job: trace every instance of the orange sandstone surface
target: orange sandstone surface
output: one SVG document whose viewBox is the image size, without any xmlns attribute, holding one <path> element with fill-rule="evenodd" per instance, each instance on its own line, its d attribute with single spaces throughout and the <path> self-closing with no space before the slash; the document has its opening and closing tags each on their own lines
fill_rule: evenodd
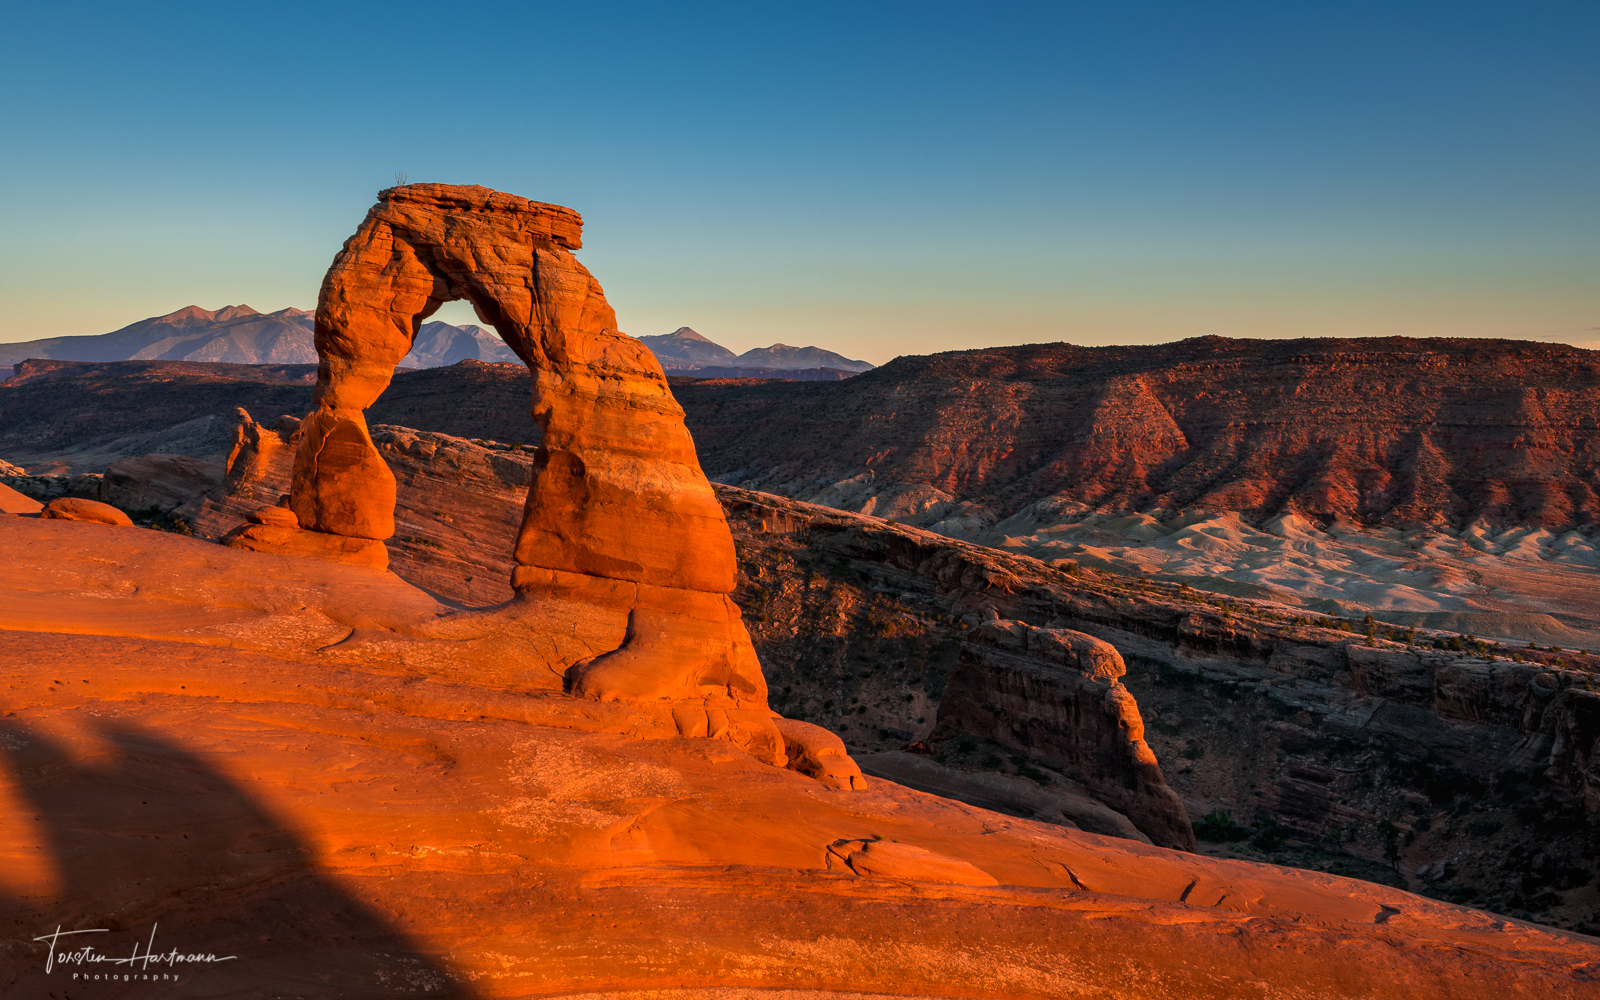
<svg viewBox="0 0 1600 1000">
<path fill-rule="evenodd" d="M 508 644 L 527 641 L 526 599 L 489 612 L 453 612 L 387 572 L 306 558 L 240 550 L 133 527 L 0 516 L 0 649 L 6 668 L 0 856 L 7 934 L 0 990 L 5 997 L 73 996 L 32 938 L 58 928 L 103 928 L 122 946 L 160 926 L 157 944 L 240 956 L 172 986 L 126 984 L 124 996 L 515 997 L 631 990 L 700 991 L 730 987 L 976 997 L 1600 996 L 1600 945 L 1339 876 L 1212 859 L 991 813 L 868 777 L 852 792 L 759 761 L 727 739 L 688 738 L 641 705 L 572 698 L 549 670 L 520 671 Z"/>
</svg>

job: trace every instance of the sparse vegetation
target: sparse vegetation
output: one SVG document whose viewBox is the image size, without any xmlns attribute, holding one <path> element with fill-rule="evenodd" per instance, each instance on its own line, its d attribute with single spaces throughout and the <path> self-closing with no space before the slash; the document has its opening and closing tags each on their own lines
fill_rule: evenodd
<svg viewBox="0 0 1600 1000">
<path fill-rule="evenodd" d="M 1253 831 L 1233 820 L 1226 812 L 1215 810 L 1192 823 L 1197 839 L 1214 842 L 1229 842 L 1240 841 L 1250 837 Z"/>
</svg>

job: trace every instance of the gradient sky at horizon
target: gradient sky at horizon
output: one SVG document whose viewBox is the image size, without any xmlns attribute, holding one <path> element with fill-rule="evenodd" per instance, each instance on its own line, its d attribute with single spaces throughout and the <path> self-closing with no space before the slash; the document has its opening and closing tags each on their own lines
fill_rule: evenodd
<svg viewBox="0 0 1600 1000">
<path fill-rule="evenodd" d="M 604 285 L 625 332 L 656 335 L 685 324 L 737 351 L 773 343 L 814 344 L 879 364 L 898 354 L 1055 340 L 1085 344 L 1154 343 L 1194 336 L 1504 336 L 1600 347 L 1600 4 L 1588 3 L 1285 4 L 623 4 L 443 6 L 398 2 L 381 5 L 12 5 L 0 43 L 5 144 L 0 161 L 0 342 L 103 332 L 190 304 L 311 308 L 326 264 L 397 170 L 414 180 L 477 183 L 578 209 L 586 219 L 584 261 Z M 439 318 L 472 321 L 458 305 Z"/>
</svg>

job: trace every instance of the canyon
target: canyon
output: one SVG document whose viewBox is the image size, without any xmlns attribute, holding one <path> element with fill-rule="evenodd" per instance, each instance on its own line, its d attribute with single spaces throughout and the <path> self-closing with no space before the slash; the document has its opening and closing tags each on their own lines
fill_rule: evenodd
<svg viewBox="0 0 1600 1000">
<path fill-rule="evenodd" d="M 1600 851 L 1600 657 L 1434 626 L 1511 620 L 1484 595 L 1484 559 L 1529 564 L 1496 580 L 1502 594 L 1553 575 L 1582 590 L 1592 500 L 1585 484 L 1583 371 L 1536 349 L 1493 344 L 1544 408 L 1542 425 L 1479 383 L 1471 411 L 1451 344 L 1248 346 L 1214 340 L 1095 354 L 1062 345 L 906 360 L 835 382 L 670 378 L 647 345 L 619 333 L 600 286 L 581 264 L 578 213 L 480 188 L 412 184 L 385 191 L 327 273 L 315 317 L 319 366 L 28 360 L 0 390 L 0 505 L 0 639 L 9 667 L 0 861 L 13 925 L 190 939 L 239 959 L 172 985 L 135 983 L 123 995 L 487 996 L 714 995 L 750 988 L 809 996 L 1591 996 L 1600 994 L 1600 897 L 1591 861 Z M 426 317 L 449 299 L 469 299 L 520 361 L 400 370 Z M 1365 545 L 1423 584 L 1371 615 L 1306 583 Z M 1383 365 L 1407 371 L 1409 394 L 1382 423 L 1348 399 L 1340 419 L 1311 419 L 1279 397 L 1309 393 L 1329 407 Z M 6 995 L 53 994 L 40 946 L 7 940 Z M 1478 569 L 1461 607 L 1404 608 L 1446 590 L 1452 559 Z M 1249 562 L 1256 548 L 1306 570 L 1297 587 Z M 1470 464 L 1478 441 L 1528 455 Z M 1196 551 L 1217 564 L 1217 581 L 1187 579 Z M 1582 635 L 1583 609 L 1546 627 Z M 1331 442 L 1373 424 L 1354 452 Z"/>
</svg>

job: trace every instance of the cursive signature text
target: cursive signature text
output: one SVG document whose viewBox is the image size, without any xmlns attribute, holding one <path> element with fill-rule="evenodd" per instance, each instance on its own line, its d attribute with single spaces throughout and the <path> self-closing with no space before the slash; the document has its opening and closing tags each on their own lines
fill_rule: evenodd
<svg viewBox="0 0 1600 1000">
<path fill-rule="evenodd" d="M 211 964 L 235 960 L 237 956 L 218 956 L 213 953 L 184 953 L 175 948 L 165 952 L 156 952 L 154 943 L 158 924 L 153 924 L 148 942 L 135 942 L 131 956 L 122 956 L 101 952 L 90 944 L 60 949 L 60 939 L 74 935 L 101 933 L 108 933 L 110 929 L 91 929 L 64 931 L 59 925 L 55 932 L 34 938 L 35 942 L 48 941 L 50 950 L 45 973 L 50 973 L 57 964 L 64 965 L 97 967 L 102 964 L 148 970 L 152 967 L 172 967 Z"/>
</svg>

